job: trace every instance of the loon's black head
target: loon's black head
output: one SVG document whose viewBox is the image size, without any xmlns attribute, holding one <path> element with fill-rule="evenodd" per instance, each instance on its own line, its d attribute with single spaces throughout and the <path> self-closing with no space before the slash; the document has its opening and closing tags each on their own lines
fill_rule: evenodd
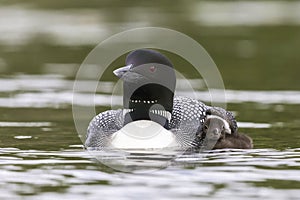
<svg viewBox="0 0 300 200">
<path fill-rule="evenodd" d="M 170 119 L 173 106 L 173 100 L 176 83 L 176 78 L 174 69 L 172 64 L 167 57 L 156 51 L 147 49 L 140 49 L 129 53 L 126 59 L 126 66 L 118 69 L 113 73 L 124 81 L 123 86 L 123 107 L 129 112 L 125 116 L 125 124 L 137 120 L 150 120 L 155 121 L 166 128 Z"/>
</svg>

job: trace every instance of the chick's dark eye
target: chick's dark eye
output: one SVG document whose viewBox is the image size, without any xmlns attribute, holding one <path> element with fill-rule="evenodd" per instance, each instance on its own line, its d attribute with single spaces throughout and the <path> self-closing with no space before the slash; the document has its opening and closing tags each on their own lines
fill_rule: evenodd
<svg viewBox="0 0 300 200">
<path fill-rule="evenodd" d="M 208 129 L 208 125 L 204 125 L 204 128 L 207 129 Z"/>
</svg>

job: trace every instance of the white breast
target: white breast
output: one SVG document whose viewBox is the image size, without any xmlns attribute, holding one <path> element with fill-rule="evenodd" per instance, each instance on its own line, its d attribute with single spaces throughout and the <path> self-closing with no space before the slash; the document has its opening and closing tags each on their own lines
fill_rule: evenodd
<svg viewBox="0 0 300 200">
<path fill-rule="evenodd" d="M 141 120 L 135 121 L 130 123 L 126 125 L 120 130 L 114 133 L 112 136 L 111 146 L 115 148 L 124 149 L 143 149 L 156 148 L 177 147 L 176 142 L 174 134 L 163 127 L 157 123 L 149 120 Z"/>
</svg>

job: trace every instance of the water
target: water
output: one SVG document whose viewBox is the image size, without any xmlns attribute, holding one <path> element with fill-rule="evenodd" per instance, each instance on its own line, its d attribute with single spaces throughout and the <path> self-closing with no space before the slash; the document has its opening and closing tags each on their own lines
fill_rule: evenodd
<svg viewBox="0 0 300 200">
<path fill-rule="evenodd" d="M 253 199 L 257 198 L 268 199 L 295 199 L 299 198 L 300 178 L 298 171 L 300 167 L 299 130 L 299 123 L 298 119 L 289 120 L 291 116 L 296 116 L 297 102 L 285 100 L 300 95 L 296 92 L 284 92 L 271 102 L 264 103 L 266 94 L 255 93 L 255 97 L 249 102 L 235 102 L 240 98 L 233 98 L 240 94 L 253 96 L 253 91 L 230 91 L 228 99 L 236 99 L 228 105 L 232 107 L 238 117 L 240 130 L 251 136 L 254 140 L 255 150 L 217 150 L 200 154 L 194 153 L 183 155 L 160 154 L 137 156 L 133 154 L 119 155 L 117 169 L 127 170 L 134 173 L 118 172 L 98 162 L 93 155 L 85 151 L 74 127 L 71 108 L 72 98 L 72 80 L 67 80 L 60 76 L 39 75 L 29 76 L 18 75 L 0 79 L 6 87 L 1 89 L 1 106 L 2 120 L 0 124 L 1 157 L 0 158 L 1 178 L 0 196 L 4 199 L 14 199 L 22 196 L 23 199 L 51 199 L 55 198 L 72 199 L 82 198 L 95 199 L 100 196 L 104 199 L 138 199 L 146 196 L 150 199 L 165 198 L 165 199 L 184 198 L 196 199 L 200 197 L 216 199 L 230 198 L 235 199 Z M 102 96 L 99 94 L 97 105 L 101 107 Z M 113 160 L 111 155 L 106 164 L 112 165 Z M 269 92 L 271 96 L 280 93 L 279 91 Z M 184 93 L 184 88 L 179 88 L 177 93 Z M 99 88 L 100 94 L 103 89 Z M 83 95 L 88 92 L 82 91 Z"/>
<path fill-rule="evenodd" d="M 0 199 L 181 199 L 300 199 L 300 189 L 300 129 L 299 106 L 300 102 L 299 61 L 299 2 L 293 1 L 224 2 L 220 1 L 167 4 L 162 3 L 155 6 L 148 4 L 126 5 L 121 1 L 110 3 L 92 1 L 88 3 L 77 1 L 67 4 L 63 1 L 24 2 L 17 0 L 13 2 L 1 2 L 0 13 L 0 190 Z M 224 80 L 226 90 L 227 109 L 232 110 L 239 121 L 239 130 L 253 138 L 254 150 L 217 150 L 200 153 L 173 154 L 172 152 L 154 153 L 136 153 L 104 152 L 101 156 L 107 164 L 132 173 L 117 171 L 97 161 L 94 154 L 85 151 L 80 138 L 75 128 L 72 112 L 74 78 L 82 61 L 98 42 L 114 33 L 136 26 L 160 26 L 172 28 L 184 32 L 199 41 L 209 52 L 218 66 Z M 91 86 L 98 84 L 95 95 L 96 112 L 100 112 L 109 109 L 112 101 L 115 107 L 121 107 L 121 94 L 117 92 L 112 98 L 109 94 L 115 90 L 117 80 L 110 72 L 125 61 L 121 58 L 111 65 L 102 81 L 90 79 L 98 66 L 91 67 L 84 78 L 78 81 L 81 89 L 75 92 L 80 101 L 73 102 L 81 109 L 89 109 L 89 97 L 95 94 Z M 169 55 L 176 64 L 177 69 L 187 77 L 195 92 L 188 92 L 183 80 L 178 80 L 177 95 L 193 96 L 210 104 L 210 94 L 206 90 L 204 81 L 195 77 L 185 61 Z M 84 115 L 80 117 L 88 121 L 94 116 Z M 216 95 L 223 92 L 215 90 Z M 261 10 L 261 6 L 270 8 Z"/>
<path fill-rule="evenodd" d="M 175 159 L 172 165 L 165 169 L 146 174 L 114 172 L 110 169 L 92 162 L 88 154 L 78 149 L 73 148 L 63 151 L 52 151 L 22 150 L 11 148 L 3 148 L 1 152 L 1 198 L 6 199 L 14 199 L 21 196 L 25 199 L 51 199 L 56 198 L 69 199 L 80 198 L 97 199 L 100 195 L 102 199 L 137 199 L 141 198 L 154 199 L 179 199 L 183 198 L 196 199 L 202 197 L 209 197 L 213 199 L 221 199 L 228 197 L 235 199 L 299 199 L 299 178 L 298 173 L 300 156 L 299 155 L 300 149 L 292 149 L 281 151 L 273 149 L 259 149 L 243 151 L 237 150 L 214 151 L 209 153 L 205 159 L 198 155 L 188 155 Z"/>
</svg>

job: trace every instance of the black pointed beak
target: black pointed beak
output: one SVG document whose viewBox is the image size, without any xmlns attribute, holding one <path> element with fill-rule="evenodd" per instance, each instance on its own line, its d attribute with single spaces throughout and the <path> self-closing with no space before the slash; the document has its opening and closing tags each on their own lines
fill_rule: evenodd
<svg viewBox="0 0 300 200">
<path fill-rule="evenodd" d="M 112 72 L 117 76 L 117 77 L 122 78 L 122 76 L 130 70 L 132 66 L 132 64 L 125 66 L 117 69 Z"/>
</svg>

